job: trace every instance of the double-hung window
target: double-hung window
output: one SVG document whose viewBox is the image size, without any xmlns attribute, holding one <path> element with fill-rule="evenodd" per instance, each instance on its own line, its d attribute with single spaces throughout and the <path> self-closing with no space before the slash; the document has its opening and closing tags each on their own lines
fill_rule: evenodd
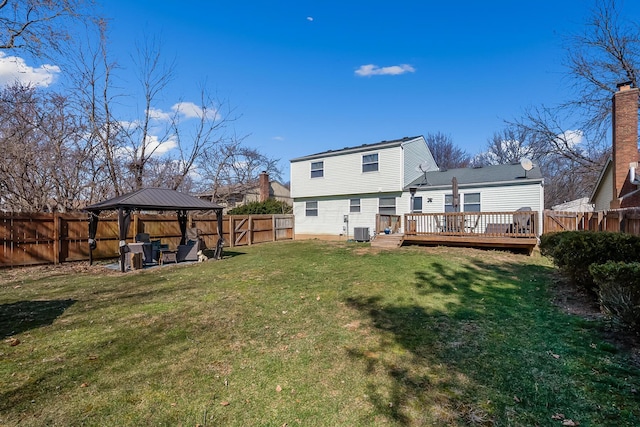
<svg viewBox="0 0 640 427">
<path fill-rule="evenodd" d="M 378 171 L 379 169 L 378 158 L 378 153 L 374 153 L 376 154 L 371 154 L 363 155 L 362 158 L 362 171 L 363 173 L 368 172 Z"/>
<path fill-rule="evenodd" d="M 323 161 L 320 161 L 316 162 L 311 162 L 311 178 L 316 178 L 323 177 L 324 173 L 324 163 Z"/>
<path fill-rule="evenodd" d="M 379 200 L 379 214 L 388 215 L 396 215 L 396 197 L 380 197 Z"/>
<path fill-rule="evenodd" d="M 464 202 L 463 206 L 464 212 L 481 212 L 480 197 L 480 193 L 464 193 Z"/>
<path fill-rule="evenodd" d="M 455 212 L 453 204 L 453 195 L 451 194 L 446 194 L 445 197 L 444 210 L 446 213 L 451 212 Z"/>
<path fill-rule="evenodd" d="M 412 212 L 415 213 L 422 213 L 422 197 L 420 196 L 415 196 L 413 197 L 413 201 Z"/>
<path fill-rule="evenodd" d="M 318 216 L 318 202 L 316 201 L 308 201 L 306 202 L 305 211 L 305 216 Z"/>
<path fill-rule="evenodd" d="M 350 213 L 360 213 L 361 211 L 361 199 L 357 198 L 358 199 L 350 199 Z"/>
</svg>

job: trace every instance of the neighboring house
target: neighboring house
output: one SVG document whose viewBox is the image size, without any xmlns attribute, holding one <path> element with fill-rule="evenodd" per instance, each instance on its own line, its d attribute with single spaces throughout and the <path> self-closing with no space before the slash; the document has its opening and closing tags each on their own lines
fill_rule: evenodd
<svg viewBox="0 0 640 427">
<path fill-rule="evenodd" d="M 618 91 L 613 95 L 612 104 L 612 155 L 605 164 L 593 190 L 590 200 L 594 205 L 596 211 L 640 206 L 640 191 L 638 188 L 639 180 L 631 181 L 630 173 L 631 167 L 637 167 L 639 158 L 638 147 L 638 107 L 639 89 L 631 87 L 631 83 L 618 84 Z"/>
<path fill-rule="evenodd" d="M 231 209 L 253 202 L 260 202 L 272 199 L 291 205 L 292 201 L 289 188 L 285 186 L 277 181 L 271 180 L 266 172 L 262 172 L 256 182 L 219 187 L 215 193 L 203 193 L 198 196 L 201 198 L 212 201 L 224 207 L 224 213 Z"/>
<path fill-rule="evenodd" d="M 594 205 L 589 202 L 588 196 L 583 198 L 576 199 L 564 203 L 552 206 L 551 209 L 555 211 L 570 212 L 594 212 Z"/>
<path fill-rule="evenodd" d="M 452 177 L 457 177 L 460 199 L 460 211 L 513 211 L 522 207 L 528 207 L 543 214 L 543 185 L 539 169 L 535 168 L 527 173 L 518 165 L 504 165 L 473 169 L 467 168 L 439 171 L 423 136 L 418 136 L 325 152 L 302 157 L 291 160 L 291 194 L 295 219 L 296 238 L 332 238 L 354 236 L 354 227 L 368 227 L 373 234 L 375 230 L 376 214 L 401 215 L 411 212 L 411 189 L 415 187 L 414 212 L 444 212 L 449 210 L 452 199 Z"/>
</svg>

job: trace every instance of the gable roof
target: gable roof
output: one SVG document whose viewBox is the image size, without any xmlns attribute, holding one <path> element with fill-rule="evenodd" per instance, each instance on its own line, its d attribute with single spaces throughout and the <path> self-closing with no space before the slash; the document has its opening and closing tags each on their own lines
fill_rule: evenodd
<svg viewBox="0 0 640 427">
<path fill-rule="evenodd" d="M 290 162 L 296 162 L 310 160 L 332 156 L 362 152 L 380 149 L 389 148 L 400 146 L 404 143 L 420 138 L 424 138 L 421 136 L 415 136 L 413 137 L 406 137 L 399 139 L 388 141 L 383 141 L 375 143 L 362 145 L 354 147 L 347 147 L 337 150 L 331 150 L 296 158 L 290 160 Z"/>
<path fill-rule="evenodd" d="M 535 166 L 532 170 L 525 172 L 519 163 L 515 164 L 501 165 L 495 165 L 473 168 L 460 168 L 437 171 L 427 172 L 407 186 L 405 190 L 411 187 L 417 187 L 421 189 L 432 188 L 447 187 L 451 187 L 453 177 L 456 177 L 459 186 L 481 184 L 485 185 L 511 183 L 534 182 L 542 182 L 543 179 L 539 168 Z"/>
<path fill-rule="evenodd" d="M 607 175 L 612 173 L 613 163 L 613 158 L 609 157 L 606 161 L 602 168 L 598 178 L 595 185 L 589 198 L 589 203 L 595 203 L 596 198 Z"/>
<path fill-rule="evenodd" d="M 222 206 L 174 190 L 163 188 L 145 188 L 97 203 L 86 207 L 84 210 L 89 211 L 97 211 L 123 208 L 134 209 L 139 209 L 165 211 L 180 210 L 207 210 L 222 209 Z"/>
</svg>

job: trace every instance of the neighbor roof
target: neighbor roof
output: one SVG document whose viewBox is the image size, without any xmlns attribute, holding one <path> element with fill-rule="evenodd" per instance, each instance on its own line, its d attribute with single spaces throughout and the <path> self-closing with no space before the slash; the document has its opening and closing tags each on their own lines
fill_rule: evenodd
<svg viewBox="0 0 640 427">
<path fill-rule="evenodd" d="M 526 172 L 525 177 L 525 171 L 518 162 L 517 164 L 499 165 L 495 165 L 473 168 L 459 168 L 440 171 L 427 172 L 411 183 L 407 187 L 431 188 L 451 186 L 453 177 L 456 177 L 458 185 L 484 184 L 512 182 L 522 182 L 527 181 L 532 182 L 542 181 L 542 176 L 539 167 L 535 167 L 531 170 Z"/>
<path fill-rule="evenodd" d="M 166 210 L 203 210 L 222 209 L 222 206 L 210 202 L 190 195 L 173 190 L 164 188 L 145 188 L 85 207 L 85 211 L 95 211 L 124 208 L 165 211 Z"/>
<path fill-rule="evenodd" d="M 421 138 L 423 136 L 416 136 L 412 137 L 406 137 L 399 139 L 388 141 L 383 141 L 371 144 L 365 144 L 355 147 L 347 147 L 337 150 L 330 150 L 297 158 L 291 159 L 290 162 L 296 162 L 339 155 L 353 153 L 368 151 L 399 146 L 406 142 Z"/>
</svg>

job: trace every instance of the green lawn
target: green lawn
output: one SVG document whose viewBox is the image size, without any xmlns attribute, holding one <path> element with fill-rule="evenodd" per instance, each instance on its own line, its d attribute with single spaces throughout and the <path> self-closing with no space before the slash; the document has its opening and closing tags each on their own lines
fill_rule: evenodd
<svg viewBox="0 0 640 427">
<path fill-rule="evenodd" d="M 236 248 L 221 261 L 122 274 L 88 268 L 86 273 L 63 274 L 52 268 L 39 275 L 0 269 L 0 425 L 115 426 L 447 426 L 451 425 L 560 426 L 571 420 L 583 426 L 640 426 L 640 370 L 629 364 L 629 356 L 603 339 L 603 323 L 565 314 L 551 303 L 552 267 L 546 259 L 506 253 L 455 248 L 408 248 L 379 252 L 364 244 L 330 243 L 305 241 Z"/>
</svg>

